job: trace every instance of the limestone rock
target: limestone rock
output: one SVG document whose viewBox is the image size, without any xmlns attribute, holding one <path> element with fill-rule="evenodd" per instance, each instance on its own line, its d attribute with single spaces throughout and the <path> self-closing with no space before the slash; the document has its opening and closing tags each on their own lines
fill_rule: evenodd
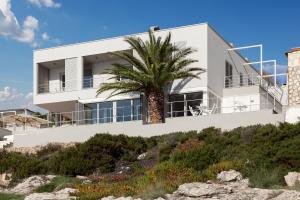
<svg viewBox="0 0 300 200">
<path fill-rule="evenodd" d="M 177 196 L 196 197 L 212 197 L 215 195 L 232 193 L 232 188 L 228 186 L 224 185 L 216 184 L 196 183 L 188 183 L 180 186 L 179 186 L 178 190 L 174 193 L 176 197 Z"/>
<path fill-rule="evenodd" d="M 300 192 L 293 190 L 276 189 L 271 189 L 249 188 L 249 179 L 242 179 L 241 174 L 233 170 L 229 171 L 221 172 L 219 176 L 220 183 L 215 183 L 212 181 L 205 183 L 198 182 L 192 183 L 187 183 L 179 186 L 178 190 L 172 194 L 168 194 L 164 195 L 164 198 L 158 198 L 154 200 L 300 200 Z M 100 200 L 135 200 L 131 197 L 123 197 L 117 198 L 111 197 L 107 197 Z"/>
<path fill-rule="evenodd" d="M 146 158 L 147 154 L 146 152 L 141 154 L 137 157 L 138 160 L 142 160 Z"/>
<path fill-rule="evenodd" d="M 300 181 L 300 173 L 296 172 L 290 172 L 285 176 L 284 177 L 285 181 L 288 186 L 291 187 L 296 185 L 294 184 L 298 181 Z"/>
<path fill-rule="evenodd" d="M 33 176 L 23 180 L 24 181 L 20 183 L 13 188 L 9 190 L 11 191 L 9 192 L 21 194 L 26 194 L 30 193 L 37 188 L 50 182 L 55 176 L 49 175 L 51 176 L 46 176 L 42 175 L 44 176 Z"/>
<path fill-rule="evenodd" d="M 66 188 L 64 189 L 63 189 L 53 193 L 34 193 L 27 196 L 26 196 L 24 200 L 48 200 L 52 199 L 59 200 L 68 200 L 73 198 L 69 195 L 78 191 L 75 189 L 70 188 Z"/>
<path fill-rule="evenodd" d="M 241 173 L 238 172 L 234 170 L 230 170 L 228 171 L 224 171 L 220 173 L 217 175 L 217 179 L 222 182 L 238 181 L 242 180 L 242 176 Z"/>
<path fill-rule="evenodd" d="M 8 187 L 12 179 L 12 174 L 10 173 L 2 173 L 4 174 L 0 174 L 0 186 L 7 187 Z"/>
</svg>

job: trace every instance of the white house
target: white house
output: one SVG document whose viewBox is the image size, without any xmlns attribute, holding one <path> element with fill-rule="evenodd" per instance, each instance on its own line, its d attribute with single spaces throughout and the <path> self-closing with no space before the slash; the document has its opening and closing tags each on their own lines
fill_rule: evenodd
<svg viewBox="0 0 300 200">
<path fill-rule="evenodd" d="M 176 80 L 167 91 L 166 104 L 166 123 L 157 125 L 142 125 L 142 118 L 140 94 L 136 93 L 116 96 L 108 99 L 109 92 L 96 96 L 96 91 L 105 83 L 119 80 L 113 80 L 105 71 L 111 68 L 111 63 L 124 62 L 109 52 L 128 51 L 135 53 L 124 40 L 125 36 L 35 50 L 33 54 L 33 98 L 34 104 L 49 111 L 49 121 L 36 132 L 32 138 L 28 137 L 31 133 L 14 133 L 21 138 L 22 144 L 17 142 L 17 146 L 27 146 L 54 141 L 62 142 L 71 141 L 81 141 L 98 132 L 123 133 L 131 135 L 143 135 L 147 136 L 175 131 L 197 129 L 214 126 L 226 129 L 247 125 L 261 123 L 277 123 L 284 120 L 283 114 L 281 116 L 284 92 L 276 79 L 277 75 L 265 73 L 262 68 L 263 63 L 262 46 L 258 45 L 238 48 L 231 45 L 207 23 L 198 24 L 159 30 L 155 27 L 155 36 L 165 36 L 171 31 L 173 43 L 180 46 L 189 46 L 198 50 L 190 56 L 199 61 L 190 67 L 198 67 L 206 69 L 205 73 L 198 74 L 198 78 L 182 80 Z M 258 61 L 250 61 L 242 56 L 238 50 L 245 49 L 257 46 L 261 56 Z M 147 32 L 132 35 L 146 40 L 148 36 Z M 259 64 L 261 68 L 256 70 L 254 63 Z M 36 142 L 32 142 L 33 137 Z"/>
</svg>

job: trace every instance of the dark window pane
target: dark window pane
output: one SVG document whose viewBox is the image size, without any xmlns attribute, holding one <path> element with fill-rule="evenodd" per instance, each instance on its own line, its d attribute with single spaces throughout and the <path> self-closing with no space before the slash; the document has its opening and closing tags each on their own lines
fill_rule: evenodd
<svg viewBox="0 0 300 200">
<path fill-rule="evenodd" d="M 197 93 L 192 93 L 186 94 L 187 108 L 188 112 L 187 113 L 188 116 L 192 116 L 192 113 L 190 112 L 190 108 L 195 111 L 199 111 L 199 107 L 203 102 L 203 92 L 195 92 Z"/>
<path fill-rule="evenodd" d="M 122 101 L 117 101 L 117 122 L 127 121 L 131 121 L 131 100 L 120 100 Z"/>
<path fill-rule="evenodd" d="M 169 110 L 170 108 L 169 112 L 172 117 L 177 117 L 184 116 L 184 95 L 182 94 L 173 94 L 175 95 L 170 95 L 169 100 L 170 103 Z"/>
<path fill-rule="evenodd" d="M 103 102 L 99 103 L 99 122 L 102 123 L 109 123 L 113 121 L 113 103 L 111 102 Z"/>
<path fill-rule="evenodd" d="M 133 106 L 132 108 L 133 120 L 141 120 L 141 104 L 140 99 L 133 99 Z"/>
<path fill-rule="evenodd" d="M 97 104 L 95 103 L 91 103 L 93 104 L 85 104 L 84 106 L 84 110 L 85 118 L 84 116 L 85 122 L 85 123 L 89 124 L 93 124 L 97 123 Z"/>
</svg>

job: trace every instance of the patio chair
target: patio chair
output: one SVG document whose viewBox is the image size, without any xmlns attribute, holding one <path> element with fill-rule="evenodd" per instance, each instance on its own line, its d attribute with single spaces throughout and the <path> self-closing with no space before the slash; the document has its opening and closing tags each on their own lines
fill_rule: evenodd
<svg viewBox="0 0 300 200">
<path fill-rule="evenodd" d="M 200 114 L 200 112 L 199 111 L 195 111 L 191 106 L 189 106 L 189 110 L 193 117 L 194 116 L 199 116 Z"/>
<path fill-rule="evenodd" d="M 216 104 L 213 104 L 213 105 L 211 109 L 206 107 L 207 106 L 202 106 L 203 112 L 203 114 L 207 115 L 214 114 L 216 110 L 217 106 L 216 108 Z"/>
</svg>

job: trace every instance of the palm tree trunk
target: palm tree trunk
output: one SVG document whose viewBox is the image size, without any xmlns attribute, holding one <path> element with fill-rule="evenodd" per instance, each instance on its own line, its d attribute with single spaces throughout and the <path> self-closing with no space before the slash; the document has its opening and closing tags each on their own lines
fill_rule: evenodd
<svg viewBox="0 0 300 200">
<path fill-rule="evenodd" d="M 162 123 L 164 120 L 164 94 L 165 93 L 161 92 L 151 91 L 153 92 L 149 92 L 147 96 L 148 96 L 148 110 L 150 119 L 150 123 L 154 124 L 158 123 Z"/>
</svg>

